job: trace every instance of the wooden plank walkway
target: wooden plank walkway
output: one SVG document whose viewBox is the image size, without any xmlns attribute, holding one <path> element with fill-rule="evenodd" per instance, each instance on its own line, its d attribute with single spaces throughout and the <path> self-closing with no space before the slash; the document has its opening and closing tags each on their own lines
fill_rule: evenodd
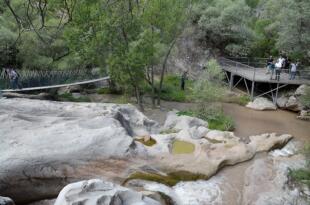
<svg viewBox="0 0 310 205">
<path fill-rule="evenodd" d="M 243 64 L 239 62 L 235 61 L 222 57 L 221 56 L 218 60 L 223 70 L 224 70 L 231 73 L 235 76 L 238 76 L 251 81 L 254 82 L 263 83 L 280 84 L 295 85 L 310 84 L 310 75 L 308 79 L 306 76 L 310 74 L 306 72 L 301 74 L 301 76 L 297 75 L 295 79 L 296 80 L 289 80 L 289 74 L 282 71 L 280 76 L 280 80 L 278 81 L 274 80 L 270 80 L 270 74 L 266 74 L 266 69 L 264 68 L 256 68 Z M 275 74 L 274 73 L 273 79 L 275 78 Z"/>
<path fill-rule="evenodd" d="M 46 90 L 56 88 L 66 87 L 70 86 L 79 85 L 87 84 L 99 82 L 108 80 L 111 78 L 108 76 L 106 77 L 101 78 L 85 81 L 79 82 L 66 84 L 62 84 L 47 86 L 38 87 L 34 87 L 19 89 L 14 89 L 16 90 L 11 89 L 1 90 L 1 92 L 18 92 L 31 91 L 42 90 Z"/>
<path fill-rule="evenodd" d="M 261 68 L 249 69 L 241 67 L 235 68 L 237 67 L 226 66 L 222 66 L 223 70 L 233 73 L 234 75 L 242 77 L 248 80 L 263 83 L 271 83 L 275 84 L 279 83 L 282 84 L 299 85 L 306 84 L 310 84 L 310 80 L 304 79 L 300 79 L 300 77 L 296 76 L 295 80 L 289 80 L 289 75 L 288 73 L 284 73 L 282 72 L 280 76 L 280 81 L 272 80 L 270 80 L 270 78 L 271 74 L 266 74 L 266 69 Z M 275 74 L 274 73 L 273 79 L 275 78 Z M 255 71 L 255 76 L 254 74 Z"/>
</svg>

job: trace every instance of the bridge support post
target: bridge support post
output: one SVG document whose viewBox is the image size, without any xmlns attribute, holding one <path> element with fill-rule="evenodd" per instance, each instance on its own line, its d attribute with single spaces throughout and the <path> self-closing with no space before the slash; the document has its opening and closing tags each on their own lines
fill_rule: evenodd
<svg viewBox="0 0 310 205">
<path fill-rule="evenodd" d="M 231 92 L 234 86 L 234 75 L 232 71 L 230 74 L 230 79 L 229 86 Z"/>
<path fill-rule="evenodd" d="M 279 83 L 277 83 L 276 96 L 275 94 L 274 105 L 278 104 L 277 103 L 278 95 L 279 87 Z"/>
<path fill-rule="evenodd" d="M 255 82 L 253 79 L 252 83 L 251 92 L 251 101 L 255 100 L 254 99 L 254 90 L 255 86 Z"/>
</svg>

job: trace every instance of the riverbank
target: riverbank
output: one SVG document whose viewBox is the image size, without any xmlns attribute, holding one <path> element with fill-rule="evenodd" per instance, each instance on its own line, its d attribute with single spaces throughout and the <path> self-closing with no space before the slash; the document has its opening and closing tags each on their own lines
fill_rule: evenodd
<svg viewBox="0 0 310 205">
<path fill-rule="evenodd" d="M 232 117 L 235 123 L 235 128 L 234 133 L 241 138 L 245 138 L 252 135 L 257 135 L 265 133 L 275 132 L 279 134 L 285 134 L 287 133 L 293 135 L 294 137 L 302 142 L 306 142 L 310 140 L 310 122 L 306 121 L 298 120 L 295 113 L 288 111 L 281 110 L 271 111 L 256 111 L 236 104 L 228 103 L 222 103 L 223 107 L 224 113 Z M 165 119 L 167 111 L 175 109 L 180 111 L 193 108 L 197 105 L 193 103 L 187 103 L 171 102 L 163 101 L 161 108 L 156 109 L 146 108 L 144 114 L 150 118 L 162 124 Z"/>
</svg>

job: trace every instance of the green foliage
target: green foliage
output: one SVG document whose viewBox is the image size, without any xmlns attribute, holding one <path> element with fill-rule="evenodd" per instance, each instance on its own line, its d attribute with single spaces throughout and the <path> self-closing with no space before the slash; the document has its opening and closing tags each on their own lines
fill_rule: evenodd
<svg viewBox="0 0 310 205">
<path fill-rule="evenodd" d="M 290 170 L 289 175 L 292 179 L 299 183 L 306 184 L 310 189 L 310 143 L 306 143 L 304 148 L 303 153 L 305 156 L 307 161 L 307 165 L 306 169 Z"/>
<path fill-rule="evenodd" d="M 225 92 L 225 88 L 223 84 L 224 74 L 221 68 L 217 62 L 216 60 L 212 59 L 207 63 L 206 68 L 199 78 L 194 84 L 193 93 L 194 97 L 197 101 L 204 102 L 211 102 L 220 101 L 224 96 Z"/>
<path fill-rule="evenodd" d="M 179 115 L 183 115 L 195 117 L 199 118 L 208 122 L 210 130 L 211 129 L 226 131 L 232 131 L 234 128 L 234 123 L 233 119 L 229 116 L 225 115 L 223 111 L 220 107 L 214 105 L 210 106 L 208 106 L 204 104 L 202 104 L 198 109 L 183 111 L 176 113 Z"/>
<path fill-rule="evenodd" d="M 103 94 L 101 95 L 108 94 L 116 94 L 114 95 L 122 94 L 122 92 L 120 90 L 112 89 L 109 87 L 104 87 L 102 88 L 98 88 L 96 92 L 98 93 L 96 94 Z"/>
<path fill-rule="evenodd" d="M 248 55 L 250 48 L 249 42 L 253 39 L 253 35 L 252 30 L 248 26 L 251 16 L 250 7 L 246 4 L 244 0 L 210 0 L 208 1 L 204 1 L 199 4 L 206 4 L 200 7 L 200 9 L 196 10 L 196 16 L 199 16 L 198 24 L 200 29 L 204 33 L 205 39 L 207 43 L 226 51 L 228 53 L 232 55 Z"/>
<path fill-rule="evenodd" d="M 285 52 L 289 56 L 294 59 L 301 58 L 306 63 L 310 63 L 309 59 L 310 53 L 307 45 L 310 45 L 310 21 L 305 19 L 310 19 L 310 1 L 306 0 L 214 0 L 207 0 L 205 1 L 198 1 L 194 7 L 194 20 L 198 25 L 203 35 L 201 35 L 204 41 L 210 45 L 219 48 L 227 54 L 237 56 L 244 56 L 265 57 L 271 55 L 277 55 L 281 52 Z"/>
<path fill-rule="evenodd" d="M 301 102 L 303 105 L 304 106 L 308 108 L 310 108 L 310 86 L 307 86 L 305 90 L 305 95 L 302 95 L 301 98 Z"/>
<path fill-rule="evenodd" d="M 188 181 L 207 180 L 209 177 L 207 175 L 195 173 L 191 173 L 186 171 L 175 171 L 177 172 L 173 172 L 166 174 L 168 175 L 164 175 L 153 173 L 137 172 L 132 174 L 125 180 L 124 184 L 129 181 L 131 180 L 138 179 L 150 181 L 152 181 L 167 185 L 168 186 L 173 186 L 182 181 Z"/>
<path fill-rule="evenodd" d="M 179 76 L 167 75 L 169 76 L 165 76 L 164 80 L 163 89 L 161 95 L 161 99 L 169 101 L 184 102 L 190 101 L 192 98 L 193 81 L 189 80 L 186 80 L 185 87 L 185 91 L 181 90 L 180 84 L 181 80 L 181 77 Z"/>
<path fill-rule="evenodd" d="M 243 95 L 239 96 L 235 96 L 229 97 L 231 96 L 226 96 L 223 100 L 223 102 L 229 103 L 233 103 L 243 106 L 247 105 L 251 100 L 249 96 L 247 95 Z"/>
<path fill-rule="evenodd" d="M 141 99 L 141 90 L 145 82 L 145 77 L 150 67 L 157 63 L 161 60 L 167 49 L 172 37 L 174 37 L 183 18 L 185 19 L 184 11 L 187 7 L 187 1 L 183 0 L 171 0 L 163 1 L 159 0 L 149 1 L 136 1 L 130 0 L 111 2 L 103 2 L 98 0 L 88 1 L 85 0 L 78 3 L 74 14 L 74 18 L 69 28 L 66 29 L 65 35 L 69 42 L 70 48 L 81 56 L 87 61 L 108 68 L 110 76 L 126 93 L 134 93 L 139 103 Z"/>
</svg>

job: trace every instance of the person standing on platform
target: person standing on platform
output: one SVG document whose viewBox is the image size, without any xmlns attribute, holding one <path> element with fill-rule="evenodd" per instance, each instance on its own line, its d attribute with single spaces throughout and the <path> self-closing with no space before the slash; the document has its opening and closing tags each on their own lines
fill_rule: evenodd
<svg viewBox="0 0 310 205">
<path fill-rule="evenodd" d="M 181 90 L 185 90 L 185 82 L 187 79 L 187 77 L 188 71 L 186 71 L 182 74 L 181 79 Z"/>
<path fill-rule="evenodd" d="M 284 59 L 282 55 L 281 55 L 276 64 L 275 65 L 275 69 L 276 79 L 274 80 L 280 81 L 281 69 L 283 68 L 285 59 Z"/>
<path fill-rule="evenodd" d="M 271 70 L 270 66 L 273 64 L 273 60 L 274 61 L 272 56 L 271 56 L 267 59 L 266 66 L 266 74 L 269 74 Z"/>
<path fill-rule="evenodd" d="M 291 63 L 290 77 L 289 80 L 294 80 L 296 76 L 297 68 L 297 63 Z"/>
</svg>

